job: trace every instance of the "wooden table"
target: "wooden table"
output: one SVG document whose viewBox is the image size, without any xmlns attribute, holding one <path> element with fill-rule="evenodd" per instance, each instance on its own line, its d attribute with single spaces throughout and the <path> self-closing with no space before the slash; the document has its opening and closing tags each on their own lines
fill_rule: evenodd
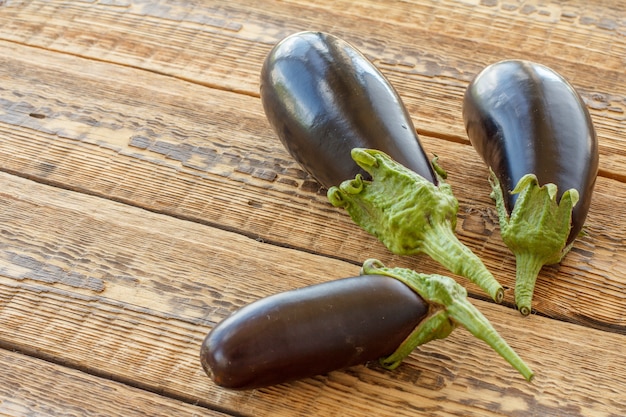
<svg viewBox="0 0 626 417">
<path fill-rule="evenodd" d="M 0 1 L 0 370 L 0 415 L 215 416 L 386 416 L 624 416 L 626 410 L 626 7 L 622 0 L 553 0 L 273 1 L 189 0 Z M 269 127 L 259 99 L 259 71 L 266 53 L 284 36 L 302 30 L 323 30 L 345 38 L 362 51 L 386 74 L 407 105 L 427 152 L 438 154 L 460 204 L 457 233 L 507 288 L 504 305 L 490 303 L 477 287 L 458 277 L 476 305 L 537 374 L 531 384 L 464 329 L 417 349 L 395 372 L 370 364 L 270 388 L 240 392 L 220 389 L 205 375 L 198 360 L 199 346 L 209 330 L 232 311 L 262 296 L 356 274 L 363 259 L 375 257 L 390 265 L 443 274 L 448 272 L 424 256 L 396 257 L 327 202 L 324 190 L 298 167 Z M 485 65 L 506 58 L 524 58 L 547 64 L 570 80 L 585 99 L 599 135 L 600 171 L 585 231 L 561 265 L 544 268 L 536 286 L 533 315 L 524 319 L 512 306 L 515 260 L 501 241 L 484 165 L 467 141 L 461 116 L 461 98 L 470 79 Z"/>
</svg>

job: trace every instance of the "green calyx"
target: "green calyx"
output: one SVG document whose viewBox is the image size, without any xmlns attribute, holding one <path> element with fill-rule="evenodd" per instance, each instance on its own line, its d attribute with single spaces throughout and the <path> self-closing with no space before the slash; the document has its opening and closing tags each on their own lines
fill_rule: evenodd
<svg viewBox="0 0 626 417">
<path fill-rule="evenodd" d="M 361 275 L 383 275 L 399 280 L 409 287 L 425 300 L 429 305 L 429 314 L 391 355 L 380 359 L 381 364 L 388 369 L 394 369 L 418 346 L 432 340 L 445 338 L 459 325 L 466 328 L 471 334 L 485 342 L 523 375 L 526 380 L 530 381 L 534 375 L 533 371 L 527 365 L 497 332 L 486 318 L 468 300 L 466 290 L 451 278 L 439 275 L 431 275 L 421 274 L 409 269 L 399 268 L 387 268 L 379 260 L 369 259 L 362 265 Z"/>
<path fill-rule="evenodd" d="M 454 196 L 450 186 L 444 182 L 445 173 L 433 159 L 433 167 L 439 178 L 438 186 L 396 162 L 383 152 L 369 149 L 356 148 L 350 153 L 355 162 L 372 176 L 372 181 L 366 181 L 360 175 L 328 190 L 328 200 L 335 206 L 344 208 L 356 224 L 377 238 L 393 253 L 399 255 L 409 255 L 425 253 L 454 273 L 465 277 L 478 285 L 498 303 L 502 301 L 504 292 L 502 287 L 475 254 L 458 240 L 454 233 L 458 208 L 458 201 Z"/>
<path fill-rule="evenodd" d="M 516 304 L 521 314 L 528 315 L 531 310 L 532 297 L 537 276 L 543 265 L 558 263 L 572 247 L 567 242 L 571 227 L 572 210 L 579 200 L 579 195 L 577 189 L 571 189 L 564 192 L 559 202 L 557 202 L 557 187 L 554 183 L 540 186 L 535 174 L 528 174 L 521 178 L 511 193 L 519 195 L 510 216 L 506 210 L 503 192 L 497 177 L 491 171 L 490 182 L 492 189 L 491 197 L 495 200 L 503 241 L 516 257 L 516 275 L 515 298 Z"/>
</svg>

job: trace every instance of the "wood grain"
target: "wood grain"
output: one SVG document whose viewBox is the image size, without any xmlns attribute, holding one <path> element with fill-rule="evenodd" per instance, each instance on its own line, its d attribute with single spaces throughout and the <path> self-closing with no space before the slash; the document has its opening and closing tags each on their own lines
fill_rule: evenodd
<svg viewBox="0 0 626 417">
<path fill-rule="evenodd" d="M 441 0 L 339 1 L 159 0 L 70 1 L 0 0 L 0 324 L 0 415 L 75 415 L 406 416 L 623 416 L 626 412 L 625 292 L 626 280 L 626 10 L 620 0 Z M 326 201 L 324 190 L 296 165 L 269 127 L 258 98 L 258 76 L 265 54 L 282 37 L 301 30 L 329 31 L 353 43 L 387 75 L 407 105 L 428 154 L 438 154 L 460 203 L 457 233 L 507 288 L 504 306 L 493 305 L 477 287 L 456 276 L 469 289 L 473 302 L 538 374 L 531 385 L 463 329 L 417 350 L 393 373 L 371 364 L 261 390 L 234 393 L 214 386 L 198 364 L 198 348 L 207 331 L 234 310 L 262 296 L 357 273 L 364 258 L 376 257 L 388 264 L 437 273 L 448 273 L 426 257 L 395 257 Z M 512 307 L 515 261 L 500 238 L 484 166 L 467 141 L 461 117 L 461 99 L 468 82 L 485 65 L 506 58 L 524 58 L 547 64 L 567 77 L 583 96 L 600 135 L 600 172 L 584 235 L 560 265 L 544 268 L 535 287 L 535 315 L 523 319 Z"/>
<path fill-rule="evenodd" d="M 577 87 L 588 104 L 601 139 L 602 171 L 611 177 L 626 180 L 625 151 L 620 133 L 626 125 L 626 51 L 624 12 L 617 1 L 595 2 L 591 6 L 584 0 L 565 2 L 524 1 L 520 4 L 506 1 L 399 1 L 385 2 L 384 13 L 377 1 L 359 2 L 357 8 L 349 2 L 295 2 L 212 1 L 209 6 L 190 1 L 170 2 L 164 0 L 155 2 L 82 3 L 31 1 L 26 5 L 7 7 L 0 17 L 1 39 L 95 60 L 136 67 L 200 84 L 258 96 L 258 76 L 263 59 L 273 44 L 288 34 L 301 30 L 322 30 L 329 31 L 350 41 L 378 65 L 401 94 L 420 131 L 461 141 L 467 141 L 461 119 L 461 97 L 468 82 L 484 65 L 507 58 L 531 59 L 546 64 L 561 73 Z"/>
<path fill-rule="evenodd" d="M 23 75 L 13 82 L 15 100 L 5 101 L 7 110 L 0 118 L 0 130 L 8 138 L 0 144 L 0 163 L 6 170 L 47 183 L 135 205 L 158 212 L 233 231 L 274 244 L 306 250 L 359 264 L 367 256 L 380 258 L 385 262 L 431 272 L 448 273 L 427 257 L 396 258 L 370 236 L 356 227 L 345 213 L 330 206 L 321 188 L 297 166 L 271 131 L 257 98 L 191 84 L 159 75 L 141 73 L 136 69 L 89 62 L 89 71 L 84 71 L 84 60 L 8 45 L 6 56 L 21 56 L 7 61 L 6 69 Z M 620 273 L 626 257 L 626 222 L 615 219 L 626 219 L 626 184 L 602 176 L 598 181 L 586 227 L 587 236 L 581 238 L 559 267 L 544 268 L 536 288 L 535 307 L 540 314 L 626 334 L 623 315 L 624 297 L 620 289 L 626 282 L 626 274 Z M 494 208 L 489 196 L 488 172 L 470 145 L 421 136 L 427 151 L 438 154 L 461 205 L 457 230 L 461 239 L 473 249 L 507 288 L 506 303 L 512 304 L 515 272 L 514 258 L 500 239 Z M 46 91 L 33 91 L 31 87 L 34 78 L 48 86 Z M 111 91 L 104 80 L 111 76 L 118 80 L 119 89 Z M 475 296 L 484 297 L 482 291 L 461 278 Z M 58 81 L 61 75 L 57 67 L 72 75 L 66 82 Z"/>
<path fill-rule="evenodd" d="M 50 187 L 6 174 L 0 174 L 2 223 L 1 246 L 5 257 L 0 262 L 0 319 L 7 334 L 2 339 L 2 346 L 91 374 L 205 407 L 248 416 L 325 414 L 331 410 L 340 410 L 340 415 L 364 415 L 375 408 L 377 415 L 413 415 L 417 412 L 433 415 L 513 415 L 531 410 L 542 415 L 618 415 L 615 410 L 626 410 L 623 392 L 626 387 L 626 354 L 621 347 L 623 336 L 540 317 L 524 318 L 508 308 L 481 301 L 474 302 L 537 373 L 535 381 L 528 383 L 483 344 L 460 328 L 447 339 L 422 346 L 395 372 L 388 372 L 373 364 L 266 389 L 240 393 L 227 391 L 214 386 L 202 371 L 198 358 L 199 345 L 209 328 L 237 308 L 261 296 L 359 272 L 353 264 L 268 244 L 232 233 L 71 191 L 60 192 Z M 245 263 L 239 262 L 242 253 L 248 254 Z"/>
<path fill-rule="evenodd" d="M 0 349 L 0 362 L 3 368 L 3 379 L 0 385 L 0 415 L 5 416 L 46 415 L 69 416 L 86 415 L 85 410 L 98 410 L 99 415 L 126 417 L 143 416 L 224 416 L 229 415 L 215 411 L 124 384 L 111 381 L 107 378 L 100 378 L 63 366 L 40 360 L 21 354 Z"/>
</svg>

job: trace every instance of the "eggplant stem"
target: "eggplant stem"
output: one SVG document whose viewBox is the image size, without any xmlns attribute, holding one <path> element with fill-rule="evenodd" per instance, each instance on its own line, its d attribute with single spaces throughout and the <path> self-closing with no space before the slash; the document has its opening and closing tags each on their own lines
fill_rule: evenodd
<svg viewBox="0 0 626 417">
<path fill-rule="evenodd" d="M 485 316 L 481 312 L 468 302 L 466 303 L 458 303 L 448 306 L 448 311 L 452 320 L 464 327 L 473 335 L 486 343 L 503 358 L 525 378 L 529 382 L 533 379 L 534 373 L 528 366 L 498 333 Z"/>
<path fill-rule="evenodd" d="M 372 176 L 372 181 L 365 181 L 359 175 L 354 179 L 345 181 L 337 187 L 330 187 L 327 196 L 332 205 L 345 209 L 357 225 L 377 238 L 393 253 L 399 255 L 428 254 L 454 273 L 465 276 L 483 289 L 497 302 L 501 302 L 504 292 L 502 287 L 475 254 L 458 240 L 454 233 L 458 209 L 458 201 L 454 196 L 450 186 L 439 176 L 439 184 L 436 185 L 393 160 L 383 152 L 369 149 L 356 148 L 350 153 L 355 162 Z"/>
<path fill-rule="evenodd" d="M 423 231 L 422 251 L 436 261 L 445 267 L 453 273 L 467 278 L 481 288 L 497 303 L 501 303 L 504 296 L 504 289 L 487 269 L 479 257 L 473 253 L 470 249 L 459 241 L 449 224 L 443 223 L 432 224 L 430 228 L 425 228 Z"/>
<path fill-rule="evenodd" d="M 381 359 L 381 364 L 390 369 L 394 368 L 418 346 L 433 340 L 447 337 L 457 325 L 463 326 L 473 335 L 486 343 L 526 378 L 530 382 L 535 374 L 527 365 L 496 331 L 484 315 L 469 302 L 466 289 L 447 276 L 421 274 L 409 269 L 401 268 L 386 268 L 379 260 L 369 259 L 363 265 L 361 273 L 382 275 L 397 279 L 412 289 L 429 304 L 430 310 L 429 314 L 391 355 Z"/>
<path fill-rule="evenodd" d="M 537 258 L 534 254 L 525 252 L 516 253 L 516 274 L 515 297 L 515 302 L 518 309 L 523 316 L 530 315 L 532 308 L 532 298 L 536 281 L 540 271 L 544 264 L 543 260 Z"/>
<path fill-rule="evenodd" d="M 522 315 L 530 314 L 532 307 L 532 297 L 537 276 L 543 265 L 559 263 L 573 245 L 566 245 L 571 228 L 572 210 L 579 200 L 579 195 L 576 189 L 566 190 L 557 202 L 558 191 L 556 185 L 550 183 L 540 186 L 535 175 L 529 174 L 522 177 L 511 192 L 519 195 L 510 215 L 506 210 L 502 188 L 494 173 L 490 170 L 491 195 L 495 202 L 499 220 L 502 240 L 516 257 L 516 277 L 515 294 L 516 304 Z"/>
</svg>

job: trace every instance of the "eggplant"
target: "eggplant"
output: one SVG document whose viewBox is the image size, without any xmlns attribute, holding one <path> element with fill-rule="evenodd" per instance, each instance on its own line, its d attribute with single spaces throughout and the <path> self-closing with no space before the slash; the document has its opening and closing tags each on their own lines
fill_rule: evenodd
<svg viewBox="0 0 626 417">
<path fill-rule="evenodd" d="M 296 161 L 327 190 L 359 175 L 368 176 L 352 159 L 350 153 L 353 148 L 371 148 L 381 150 L 403 165 L 435 184 L 437 179 L 430 162 L 420 143 L 410 116 L 396 91 L 379 70 L 363 55 L 348 43 L 332 35 L 320 32 L 300 32 L 287 37 L 277 44 L 266 57 L 261 72 L 260 93 L 265 114 L 282 142 Z"/>
<path fill-rule="evenodd" d="M 273 295 L 256 301 L 240 309 L 216 325 L 205 338 L 200 349 L 200 359 L 203 369 L 217 385 L 228 389 L 241 390 L 258 388 L 322 374 L 379 359 L 385 368 L 395 369 L 415 347 L 434 339 L 445 338 L 459 323 L 486 342 L 508 361 L 528 380 L 532 380 L 533 372 L 498 334 L 488 321 L 467 299 L 467 292 L 451 278 L 434 275 L 419 274 L 408 269 L 386 268 L 377 260 L 369 260 L 364 263 L 360 276 L 340 279 Z"/>
<path fill-rule="evenodd" d="M 491 170 L 492 197 L 495 201 L 503 240 L 516 256 L 516 273 L 515 298 L 518 309 L 524 316 L 531 312 L 532 295 L 537 277 L 543 265 L 559 263 L 570 249 L 581 231 L 589 209 L 598 170 L 598 144 L 592 120 L 583 100 L 570 83 L 552 69 L 540 64 L 523 60 L 506 60 L 487 66 L 470 83 L 464 95 L 463 116 L 466 131 L 473 146 Z"/>
<path fill-rule="evenodd" d="M 393 254 L 404 255 L 426 253 L 454 273 L 464 276 L 477 284 L 499 303 L 503 297 L 503 289 L 476 255 L 459 241 L 454 234 L 459 203 L 444 180 L 445 173 L 436 162 L 427 159 L 407 110 L 393 87 L 376 67 L 354 47 L 333 35 L 320 32 L 300 32 L 287 37 L 274 46 L 263 63 L 260 79 L 260 96 L 268 121 L 283 144 L 297 162 L 327 190 L 328 199 L 335 206 L 344 208 L 356 224 L 379 239 Z"/>
<path fill-rule="evenodd" d="M 233 389 L 254 388 L 312 376 L 363 363 L 391 354 L 424 318 L 428 311 L 428 306 L 417 294 L 399 281 L 382 276 L 368 275 L 341 279 L 274 295 L 245 306 L 224 320 L 210 332 L 202 347 L 203 365 L 218 385 Z"/>
</svg>

